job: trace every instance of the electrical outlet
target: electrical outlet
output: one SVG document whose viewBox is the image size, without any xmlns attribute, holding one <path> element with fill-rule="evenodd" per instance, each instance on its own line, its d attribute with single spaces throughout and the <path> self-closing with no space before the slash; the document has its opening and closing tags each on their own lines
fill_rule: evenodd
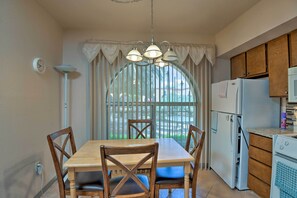
<svg viewBox="0 0 297 198">
<path fill-rule="evenodd" d="M 36 175 L 41 175 L 43 171 L 43 167 L 42 163 L 38 161 L 38 162 L 35 163 L 35 171 Z"/>
</svg>

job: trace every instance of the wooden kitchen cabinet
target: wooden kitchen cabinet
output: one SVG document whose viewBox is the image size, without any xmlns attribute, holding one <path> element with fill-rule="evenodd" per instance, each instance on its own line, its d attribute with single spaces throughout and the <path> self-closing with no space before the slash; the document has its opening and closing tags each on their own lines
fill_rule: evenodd
<svg viewBox="0 0 297 198">
<path fill-rule="evenodd" d="M 272 167 L 272 139 L 266 137 L 251 133 L 250 136 L 249 157 L 248 166 L 248 187 L 255 192 L 260 196 L 265 198 L 269 198 L 270 196 L 270 191 Z"/>
<path fill-rule="evenodd" d="M 290 67 L 296 67 L 297 65 L 297 30 L 296 30 L 290 33 L 290 43 L 289 41 L 290 47 Z"/>
<path fill-rule="evenodd" d="M 250 50 L 246 52 L 246 63 L 247 73 L 247 77 L 252 77 L 267 74 L 268 70 L 267 72 L 266 53 L 266 48 L 265 44 L 263 44 Z"/>
<path fill-rule="evenodd" d="M 273 40 L 268 42 L 267 47 L 267 56 L 269 75 L 269 92 L 270 96 L 275 97 L 287 97 L 288 91 L 288 77 L 289 57 L 288 36 L 289 35 L 284 35 L 282 36 L 277 38 Z"/>
<path fill-rule="evenodd" d="M 246 55 L 247 54 L 243 53 L 231 58 L 231 79 L 242 78 L 246 76 Z"/>
</svg>

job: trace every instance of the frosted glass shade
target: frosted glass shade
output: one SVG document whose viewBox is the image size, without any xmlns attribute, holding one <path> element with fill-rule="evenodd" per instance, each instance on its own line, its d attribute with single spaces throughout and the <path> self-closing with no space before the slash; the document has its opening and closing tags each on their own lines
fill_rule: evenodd
<svg viewBox="0 0 297 198">
<path fill-rule="evenodd" d="M 167 52 L 163 55 L 163 60 L 165 61 L 169 61 L 170 62 L 178 60 L 178 58 L 175 52 L 170 48 L 169 48 Z"/>
<path fill-rule="evenodd" d="M 144 56 L 150 59 L 154 59 L 159 57 L 163 54 L 162 53 L 160 49 L 157 45 L 151 44 L 146 50 L 144 54 Z"/>
<path fill-rule="evenodd" d="M 78 69 L 76 68 L 71 65 L 60 65 L 58 66 L 53 67 L 58 71 L 62 73 L 69 73 L 74 72 Z"/>
<path fill-rule="evenodd" d="M 156 65 L 160 67 L 164 67 L 169 65 L 169 63 L 162 60 L 162 57 L 161 57 L 157 59 L 156 58 L 155 65 Z"/>
<path fill-rule="evenodd" d="M 143 59 L 140 53 L 137 49 L 138 48 L 133 48 L 128 54 L 126 57 L 127 59 L 133 62 L 138 62 L 142 60 Z"/>
</svg>

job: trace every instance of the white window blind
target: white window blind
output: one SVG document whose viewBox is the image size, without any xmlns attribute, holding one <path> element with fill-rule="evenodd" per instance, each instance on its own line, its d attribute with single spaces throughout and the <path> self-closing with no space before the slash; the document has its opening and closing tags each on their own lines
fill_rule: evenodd
<svg viewBox="0 0 297 198">
<path fill-rule="evenodd" d="M 182 145 L 185 145 L 189 124 L 197 125 L 197 110 L 198 112 L 197 90 L 190 75 L 174 65 L 160 68 L 152 64 L 147 66 L 139 66 L 133 63 L 129 63 L 122 68 L 115 76 L 108 87 L 106 102 L 107 126 L 107 135 L 108 139 L 124 139 L 128 138 L 128 119 L 152 119 L 154 127 L 154 134 L 156 138 L 164 138 L 169 137 L 173 138 Z"/>
</svg>

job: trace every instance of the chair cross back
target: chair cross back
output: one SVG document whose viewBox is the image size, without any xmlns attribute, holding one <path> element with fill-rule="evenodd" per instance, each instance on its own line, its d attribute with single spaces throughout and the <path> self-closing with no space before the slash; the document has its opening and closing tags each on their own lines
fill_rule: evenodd
<svg viewBox="0 0 297 198">
<path fill-rule="evenodd" d="M 197 149 L 200 145 L 200 141 L 197 140 L 199 140 L 203 137 L 201 137 L 204 133 L 205 132 L 196 127 L 192 125 L 190 125 L 187 138 L 185 149 L 188 152 L 192 155 L 194 154 Z M 190 147 L 191 141 L 192 139 L 194 143 L 194 147 L 190 150 Z"/>
<path fill-rule="evenodd" d="M 191 175 L 190 186 L 192 189 L 192 198 L 196 198 L 197 186 L 198 172 L 201 153 L 203 146 L 205 138 L 205 132 L 196 127 L 192 125 L 190 125 L 188 133 L 187 138 L 185 149 L 189 154 L 194 155 L 195 161 L 191 163 L 192 173 Z M 162 175 L 160 179 L 160 177 L 157 170 L 157 180 L 155 196 L 157 198 L 159 198 L 159 189 L 185 188 L 184 187 L 184 182 L 179 177 L 179 175 L 173 178 L 174 172 L 169 171 L 166 176 Z M 194 147 L 190 150 L 191 139 L 194 143 Z M 175 170 L 179 171 L 179 168 Z"/>
<path fill-rule="evenodd" d="M 76 151 L 76 148 L 73 133 L 71 127 L 67 127 L 69 128 L 66 128 L 51 134 L 47 136 L 47 138 L 52 156 L 53 156 L 55 168 L 58 173 L 64 178 L 68 171 L 63 172 L 63 158 L 65 157 L 68 159 L 72 156 L 65 150 L 68 142 L 70 142 L 71 150 L 71 151 L 73 155 Z M 59 137 L 64 136 L 62 135 L 66 135 L 66 136 L 61 145 L 63 146 L 61 146 L 55 142 L 54 141 Z M 60 153 L 60 155 L 58 158 L 57 151 L 61 152 Z"/>
<path fill-rule="evenodd" d="M 151 145 L 132 147 L 114 147 L 101 145 L 100 150 L 102 163 L 102 167 L 104 178 L 104 188 L 109 196 L 107 197 L 116 197 L 120 190 L 128 180 L 129 178 L 133 179 L 138 186 L 143 190 L 146 197 L 150 197 L 150 193 L 154 193 L 154 190 L 150 191 L 136 175 L 138 169 L 146 162 L 152 158 L 151 171 L 150 188 L 154 187 L 155 176 L 155 172 L 157 160 L 158 152 L 158 143 L 155 143 Z M 125 175 L 111 192 L 110 191 L 109 183 L 109 179 L 106 173 L 108 169 L 107 163 L 107 159 L 108 160 L 120 168 L 125 172 Z M 123 164 L 113 156 L 115 155 L 138 154 L 142 154 L 147 153 L 138 163 L 131 168 Z"/>
<path fill-rule="evenodd" d="M 63 163 L 64 157 L 68 159 L 74 154 L 76 153 L 76 147 L 74 139 L 74 135 L 71 127 L 67 127 L 69 128 L 62 129 L 58 131 L 48 135 L 47 138 L 50 150 L 53 160 L 58 182 L 60 198 L 64 198 L 68 195 L 70 195 L 71 187 L 70 181 L 66 178 L 67 172 L 68 174 L 68 169 L 63 169 Z M 76 173 L 75 179 L 75 183 L 76 195 L 89 196 L 98 196 L 101 198 L 103 198 L 103 176 L 101 171 L 97 171 L 93 172 L 82 172 Z M 65 139 L 61 139 L 61 141 L 56 141 L 61 137 L 65 137 Z M 68 149 L 68 142 L 71 148 Z"/>
<path fill-rule="evenodd" d="M 193 155 L 198 147 L 199 147 L 199 142 L 197 141 L 197 137 L 195 137 L 195 135 L 193 131 L 188 132 L 191 134 L 188 134 L 192 137 L 191 138 L 194 142 L 194 146 L 191 151 L 189 151 L 190 147 L 187 151 L 192 155 Z"/>
<path fill-rule="evenodd" d="M 57 150 L 60 151 L 60 156 L 59 163 L 62 171 L 63 167 L 63 159 L 65 156 L 68 160 L 71 156 L 68 152 L 67 153 L 65 149 L 69 139 L 70 139 L 70 134 L 68 134 L 62 144 L 62 147 L 56 143 L 54 142 L 53 141 L 53 145 L 56 150 L 57 152 Z"/>
<path fill-rule="evenodd" d="M 200 158 L 202 150 L 201 148 L 202 148 L 204 142 L 205 136 L 205 132 L 197 127 L 193 125 L 190 125 L 187 138 L 185 149 L 189 154 L 194 155 L 195 153 L 195 163 L 191 162 L 191 165 L 194 170 L 194 167 L 199 165 Z M 191 139 L 194 143 L 194 147 L 190 150 Z M 194 171 L 194 172 L 195 177 L 198 172 L 198 169 L 197 167 Z"/>
<path fill-rule="evenodd" d="M 145 139 L 148 138 L 144 135 L 144 131 L 148 129 L 150 126 L 150 138 L 152 138 L 152 133 L 153 127 L 152 120 L 148 119 L 149 120 L 130 120 L 129 118 L 128 123 L 128 130 L 129 134 L 128 135 L 130 140 L 132 138 L 131 129 L 131 127 L 135 129 L 137 131 L 137 135 L 136 135 L 135 139 L 137 139 L 141 137 L 141 138 Z M 145 123 L 146 125 L 141 129 L 140 129 L 134 124 L 138 124 L 136 123 Z"/>
</svg>

